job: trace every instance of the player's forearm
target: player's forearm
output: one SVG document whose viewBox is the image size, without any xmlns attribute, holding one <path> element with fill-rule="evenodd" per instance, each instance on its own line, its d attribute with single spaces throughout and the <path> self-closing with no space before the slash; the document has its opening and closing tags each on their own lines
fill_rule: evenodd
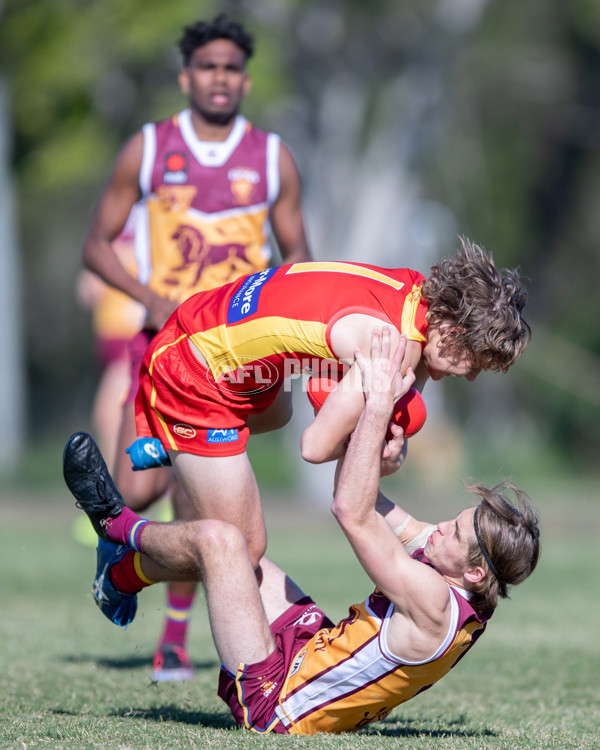
<svg viewBox="0 0 600 750">
<path fill-rule="evenodd" d="M 346 436 L 339 439 L 334 438 L 330 435 L 323 435 L 312 423 L 303 433 L 301 439 L 301 455 L 306 462 L 317 464 L 326 463 L 343 457 L 346 449 L 347 441 Z"/>
<path fill-rule="evenodd" d="M 365 409 L 351 438 L 340 473 L 332 507 L 332 511 L 343 528 L 352 524 L 360 525 L 366 517 L 375 512 L 379 487 L 381 450 L 387 424 L 387 420 L 369 409 Z"/>
<path fill-rule="evenodd" d="M 282 252 L 282 260 L 284 264 L 288 264 L 306 262 L 313 260 L 312 255 L 306 243 L 299 243 L 292 248 L 289 248 L 286 252 Z"/>
<path fill-rule="evenodd" d="M 288 264 L 312 261 L 313 259 L 305 234 L 301 215 L 299 212 L 297 216 L 291 216 L 286 222 L 285 231 L 273 227 L 275 236 L 283 264 Z"/>
<path fill-rule="evenodd" d="M 107 284 L 121 291 L 125 294 L 141 303 L 148 308 L 151 304 L 153 294 L 147 286 L 141 283 L 124 268 L 108 241 L 89 239 L 84 245 L 82 253 L 82 259 L 85 267 L 96 274 Z"/>
<path fill-rule="evenodd" d="M 315 416 L 313 422 L 304 430 L 301 441 L 301 449 L 303 458 L 310 463 L 322 463 L 337 459 L 343 456 L 347 446 L 349 436 L 355 428 L 364 406 L 364 398 L 361 390 L 351 390 L 343 380 L 338 387 L 330 393 L 322 407 Z"/>
<path fill-rule="evenodd" d="M 390 500 L 379 490 L 376 503 L 376 510 L 384 517 L 387 522 L 394 530 L 404 544 L 419 534 L 425 529 L 431 526 L 428 522 L 420 521 L 411 516 L 408 511 L 398 505 Z"/>
<path fill-rule="evenodd" d="M 407 511 L 401 508 L 390 500 L 379 490 L 375 507 L 378 513 L 383 516 L 388 524 L 394 529 L 402 526 L 410 517 Z"/>
</svg>

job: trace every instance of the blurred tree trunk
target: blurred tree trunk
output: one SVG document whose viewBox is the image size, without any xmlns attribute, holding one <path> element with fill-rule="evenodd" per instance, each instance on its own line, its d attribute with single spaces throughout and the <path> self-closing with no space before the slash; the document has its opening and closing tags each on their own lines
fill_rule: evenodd
<svg viewBox="0 0 600 750">
<path fill-rule="evenodd" d="M 0 370 L 0 413 L 2 417 L 2 429 L 0 433 L 0 470 L 6 471 L 12 467 L 20 456 L 23 447 L 25 434 L 23 339 L 22 313 L 20 293 L 21 288 L 20 261 L 16 227 L 14 191 L 9 161 L 9 146 L 11 138 L 10 118 L 8 108 L 8 98 L 4 79 L 0 77 L 0 322 L 0 351 L 2 355 L 2 366 Z"/>
</svg>

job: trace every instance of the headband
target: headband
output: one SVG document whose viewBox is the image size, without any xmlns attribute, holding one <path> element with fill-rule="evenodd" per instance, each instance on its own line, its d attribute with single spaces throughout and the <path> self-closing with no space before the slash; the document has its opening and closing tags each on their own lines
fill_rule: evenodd
<svg viewBox="0 0 600 750">
<path fill-rule="evenodd" d="M 480 550 L 492 573 L 496 578 L 501 586 L 505 585 L 490 557 L 480 535 L 478 525 L 477 516 L 480 506 L 477 506 L 474 512 L 473 521 L 475 534 Z"/>
</svg>

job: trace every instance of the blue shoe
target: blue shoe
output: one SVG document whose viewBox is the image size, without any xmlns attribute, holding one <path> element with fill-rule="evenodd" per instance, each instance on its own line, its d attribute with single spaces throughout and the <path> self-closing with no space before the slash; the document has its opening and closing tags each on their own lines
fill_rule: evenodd
<svg viewBox="0 0 600 750">
<path fill-rule="evenodd" d="M 93 584 L 92 591 L 95 602 L 105 616 L 118 626 L 126 627 L 134 619 L 137 608 L 137 594 L 128 594 L 118 591 L 110 581 L 109 571 L 112 566 L 121 560 L 124 554 L 132 548 L 123 545 L 119 545 L 99 538 L 97 549 L 97 566 L 96 577 Z"/>
</svg>

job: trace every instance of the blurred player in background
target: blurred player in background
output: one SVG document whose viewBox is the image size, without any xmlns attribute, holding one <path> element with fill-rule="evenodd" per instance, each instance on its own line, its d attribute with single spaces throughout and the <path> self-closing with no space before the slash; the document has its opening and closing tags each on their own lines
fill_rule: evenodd
<svg viewBox="0 0 600 750">
<path fill-rule="evenodd" d="M 400 367 L 406 344 L 404 336 L 391 360 L 390 328 L 373 331 L 369 361 L 355 351 L 366 403 L 338 470 L 332 511 L 376 590 L 365 600 L 350 607 L 348 616 L 336 626 L 314 602 L 274 564 L 263 557 L 256 572 L 244 537 L 237 527 L 214 519 L 178 526 L 145 523 L 137 536 L 137 551 L 126 545 L 119 522 L 123 504 L 91 439 L 84 432 L 73 435 L 66 445 L 64 463 L 67 484 L 103 539 L 100 544 L 106 564 L 96 581 L 97 603 L 108 618 L 134 619 L 138 591 L 156 581 L 179 577 L 203 580 L 212 632 L 221 665 L 219 692 L 238 724 L 258 733 L 306 734 L 350 732 L 387 716 L 394 707 L 415 697 L 445 676 L 482 636 L 500 597 L 507 598 L 509 586 L 523 582 L 536 568 L 540 547 L 537 515 L 526 494 L 507 481 L 491 489 L 474 483 L 465 488 L 481 500 L 452 519 L 432 525 L 417 521 L 382 495 L 379 486 L 386 432 L 395 400 L 408 390 L 415 377 L 411 369 L 402 377 Z M 400 431 L 391 439 L 391 453 L 400 456 L 404 438 Z M 144 521 L 130 517 L 131 530 Z"/>
<path fill-rule="evenodd" d="M 211 22 L 198 22 L 185 28 L 179 46 L 183 61 L 178 83 L 189 101 L 189 108 L 162 122 L 147 124 L 127 141 L 119 155 L 86 236 L 83 249 L 84 264 L 106 282 L 141 303 L 146 311 L 145 328 L 131 341 L 131 387 L 124 409 L 114 474 L 129 507 L 142 511 L 164 494 L 171 478 L 169 469 L 133 473 L 126 450 L 135 440 L 134 402 L 140 363 L 149 342 L 181 302 L 194 293 L 231 281 L 244 274 L 267 268 L 270 262 L 269 237 L 271 229 L 284 262 L 310 260 L 301 207 L 301 181 L 293 158 L 277 134 L 261 131 L 239 114 L 240 105 L 252 86 L 246 65 L 254 50 L 253 38 L 241 25 L 221 15 Z M 172 584 L 168 590 L 166 621 L 154 658 L 154 680 L 190 679 L 192 671 L 185 645 L 194 592 L 192 584 Z M 130 276 L 111 245 L 121 232 L 132 206 L 141 200 L 144 212 L 137 226 L 137 278 Z M 176 519 L 196 518 L 197 511 L 176 481 L 170 489 Z M 278 412 L 272 411 L 269 423 L 255 425 L 256 431 L 283 426 L 291 417 L 291 400 L 288 393 Z"/>
</svg>

